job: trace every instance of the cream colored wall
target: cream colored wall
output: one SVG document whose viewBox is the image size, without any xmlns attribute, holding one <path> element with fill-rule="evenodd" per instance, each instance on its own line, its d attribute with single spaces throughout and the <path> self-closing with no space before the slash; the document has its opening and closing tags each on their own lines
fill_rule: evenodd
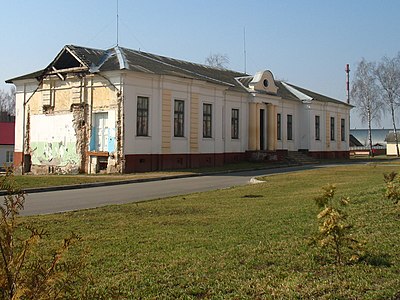
<svg viewBox="0 0 400 300">
<path fill-rule="evenodd" d="M 132 72 L 126 76 L 124 86 L 125 142 L 125 154 L 153 154 L 202 153 L 245 152 L 247 148 L 247 117 L 247 103 L 240 93 L 225 93 L 225 88 L 204 82 L 165 76 L 148 75 Z M 136 137 L 136 109 L 138 96 L 145 96 L 150 98 L 149 119 L 149 137 Z M 184 137 L 174 137 L 173 127 L 174 99 L 185 101 L 185 132 Z M 212 138 L 203 138 L 203 103 L 212 103 Z M 231 108 L 239 108 L 240 113 L 243 117 L 240 123 L 240 132 L 241 138 L 233 141 L 230 136 Z"/>
<path fill-rule="evenodd" d="M 299 147 L 297 144 L 299 140 L 298 136 L 298 128 L 300 121 L 298 114 L 296 112 L 299 104 L 293 101 L 282 99 L 276 107 L 276 114 L 281 113 L 281 140 L 277 142 L 277 149 L 280 149 L 292 151 L 297 151 Z M 292 132 L 293 140 L 287 140 L 287 115 L 292 115 Z"/>
<path fill-rule="evenodd" d="M 307 149 L 310 151 L 349 151 L 349 143 L 348 139 L 349 133 L 349 124 L 348 124 L 350 108 L 336 103 L 312 101 L 308 104 L 293 100 L 287 100 L 283 99 L 276 107 L 276 114 L 280 113 L 282 117 L 282 140 L 277 141 L 277 149 L 286 149 L 290 151 L 296 151 L 299 149 Z M 293 141 L 287 141 L 287 114 L 293 114 Z M 315 115 L 320 116 L 320 140 L 315 140 Z M 332 115 L 335 119 L 335 141 L 330 141 L 330 118 Z M 341 142 L 340 131 L 341 127 L 340 122 L 341 118 L 345 119 L 345 130 L 346 140 Z"/>
<path fill-rule="evenodd" d="M 394 143 L 387 143 L 386 154 L 387 155 L 391 156 L 395 156 L 397 155 L 397 151 L 396 144 Z"/>
</svg>

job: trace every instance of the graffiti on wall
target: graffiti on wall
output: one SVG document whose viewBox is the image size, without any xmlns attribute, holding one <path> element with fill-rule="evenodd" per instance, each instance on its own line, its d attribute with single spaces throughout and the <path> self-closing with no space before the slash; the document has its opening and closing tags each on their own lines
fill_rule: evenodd
<svg viewBox="0 0 400 300">
<path fill-rule="evenodd" d="M 31 141 L 30 145 L 32 162 L 33 165 L 40 165 L 57 166 L 61 167 L 69 165 L 77 165 L 81 162 L 76 148 L 76 138 L 75 131 L 73 127 L 72 114 L 66 114 L 64 115 L 54 115 L 50 116 L 44 115 L 36 115 L 31 117 Z"/>
<path fill-rule="evenodd" d="M 57 142 L 31 142 L 32 156 L 32 164 L 42 165 L 63 166 L 67 166 L 65 165 L 70 164 L 74 165 L 79 163 L 79 159 L 76 153 L 76 143 L 64 143 L 62 140 Z"/>
</svg>

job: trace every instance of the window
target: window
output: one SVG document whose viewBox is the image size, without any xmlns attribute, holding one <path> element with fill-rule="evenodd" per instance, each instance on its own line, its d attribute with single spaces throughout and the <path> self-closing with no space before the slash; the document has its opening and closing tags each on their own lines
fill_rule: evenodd
<svg viewBox="0 0 400 300">
<path fill-rule="evenodd" d="M 203 106 L 203 137 L 206 138 L 211 138 L 212 136 L 212 104 L 208 104 L 204 103 Z"/>
<path fill-rule="evenodd" d="M 315 116 L 315 140 L 320 140 L 320 116 Z"/>
<path fill-rule="evenodd" d="M 346 141 L 345 136 L 345 119 L 341 119 L 341 141 Z"/>
<path fill-rule="evenodd" d="M 231 126 L 231 138 L 234 139 L 238 139 L 239 137 L 239 109 L 232 109 Z"/>
<path fill-rule="evenodd" d="M 148 136 L 148 132 L 149 112 L 149 98 L 147 97 L 138 97 L 137 100 L 137 132 L 136 130 L 137 136 Z"/>
<path fill-rule="evenodd" d="M 335 140 L 335 119 L 336 118 L 332 117 L 330 119 L 330 140 L 333 141 Z"/>
<path fill-rule="evenodd" d="M 184 101 L 182 100 L 175 100 L 174 105 L 174 136 L 177 137 L 184 137 Z"/>
<path fill-rule="evenodd" d="M 13 151 L 6 151 L 6 163 L 13 163 Z"/>
<path fill-rule="evenodd" d="M 277 115 L 277 140 L 281 140 L 281 115 L 279 112 Z"/>
<path fill-rule="evenodd" d="M 287 140 L 292 140 L 293 138 L 293 130 L 292 115 L 287 115 Z"/>
</svg>

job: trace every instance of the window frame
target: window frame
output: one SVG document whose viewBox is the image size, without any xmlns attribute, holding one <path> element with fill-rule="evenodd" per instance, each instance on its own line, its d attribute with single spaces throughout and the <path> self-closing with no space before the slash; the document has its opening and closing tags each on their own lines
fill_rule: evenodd
<svg viewBox="0 0 400 300">
<path fill-rule="evenodd" d="M 239 139 L 239 119 L 240 113 L 238 108 L 232 108 L 231 113 L 231 139 L 235 139 L 235 140 Z"/>
<path fill-rule="evenodd" d="M 343 118 L 341 118 L 341 141 L 344 142 L 346 141 L 345 134 L 345 119 Z"/>
<path fill-rule="evenodd" d="M 332 117 L 331 115 L 330 120 L 330 139 L 331 141 L 335 141 L 335 117 Z"/>
<path fill-rule="evenodd" d="M 291 114 L 287 114 L 287 139 L 288 141 L 292 141 L 293 139 L 293 115 Z"/>
<path fill-rule="evenodd" d="M 145 136 L 143 137 L 149 136 L 149 109 L 150 101 L 149 97 L 143 96 L 138 96 L 137 98 L 137 102 L 136 109 L 137 107 L 136 118 L 136 136 Z M 146 103 L 145 107 L 143 106 L 140 107 L 141 100 L 146 100 L 145 103 Z"/>
<path fill-rule="evenodd" d="M 320 136 L 320 117 L 319 115 L 315 115 L 315 140 L 319 141 L 321 139 Z"/>
<path fill-rule="evenodd" d="M 9 150 L 6 150 L 6 158 L 5 163 L 13 163 L 14 161 L 14 152 Z"/>
<path fill-rule="evenodd" d="M 277 116 L 277 140 L 281 140 L 282 138 L 282 117 L 281 113 L 278 113 Z"/>
<path fill-rule="evenodd" d="M 175 99 L 174 102 L 174 137 L 184 137 L 185 135 L 185 100 Z"/>
<path fill-rule="evenodd" d="M 212 104 L 210 103 L 203 103 L 203 138 L 212 138 Z"/>
</svg>

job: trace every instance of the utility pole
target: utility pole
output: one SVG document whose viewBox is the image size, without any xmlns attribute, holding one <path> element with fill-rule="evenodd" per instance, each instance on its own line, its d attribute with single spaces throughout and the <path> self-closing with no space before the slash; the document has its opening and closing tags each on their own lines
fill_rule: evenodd
<svg viewBox="0 0 400 300">
<path fill-rule="evenodd" d="M 346 70 L 345 68 L 346 74 L 346 85 L 347 99 L 347 103 L 350 104 L 350 97 L 349 80 L 349 75 L 350 71 L 349 64 L 346 64 Z"/>
<path fill-rule="evenodd" d="M 345 73 L 346 71 L 346 88 L 347 104 L 350 104 L 350 90 L 349 79 L 349 75 L 350 71 L 349 64 L 346 64 Z M 350 123 L 351 121 L 350 112 L 349 110 L 348 125 L 349 123 L 348 128 L 349 131 L 347 136 L 349 137 L 348 145 L 350 148 Z"/>
<path fill-rule="evenodd" d="M 116 44 L 118 47 L 119 43 L 119 0 L 117 0 L 117 4 L 116 19 Z"/>
</svg>

